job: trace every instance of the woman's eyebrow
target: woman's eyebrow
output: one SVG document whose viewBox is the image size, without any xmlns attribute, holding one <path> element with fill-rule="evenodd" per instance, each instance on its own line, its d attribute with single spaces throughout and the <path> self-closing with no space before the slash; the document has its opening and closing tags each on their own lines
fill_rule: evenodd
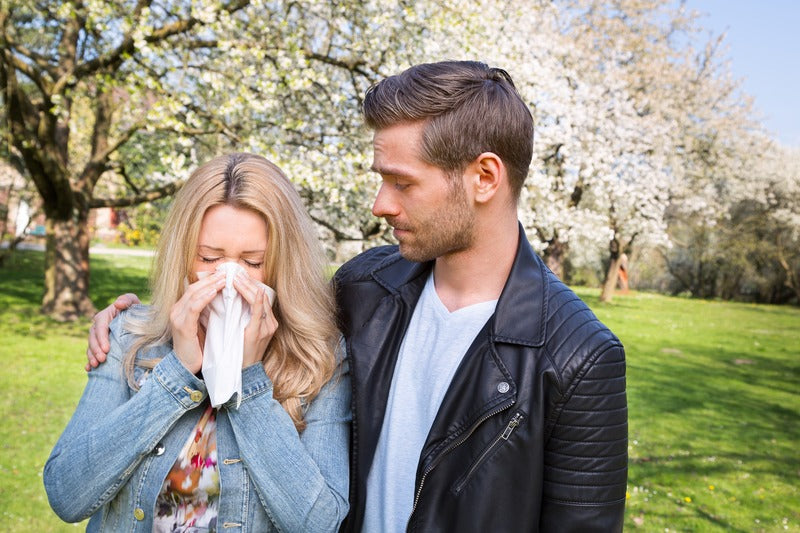
<svg viewBox="0 0 800 533">
<path fill-rule="evenodd" d="M 217 252 L 223 252 L 224 250 L 225 249 L 213 247 L 208 245 L 198 245 L 198 248 L 210 251 Z"/>
<path fill-rule="evenodd" d="M 198 245 L 198 248 L 207 251 L 219 253 L 224 253 L 224 248 L 219 248 L 207 245 Z M 241 252 L 241 254 L 264 254 L 266 250 L 249 250 Z"/>
</svg>

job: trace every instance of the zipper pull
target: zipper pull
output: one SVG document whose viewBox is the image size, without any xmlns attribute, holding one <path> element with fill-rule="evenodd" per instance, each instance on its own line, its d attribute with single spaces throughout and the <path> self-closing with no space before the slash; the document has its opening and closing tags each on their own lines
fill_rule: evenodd
<svg viewBox="0 0 800 533">
<path fill-rule="evenodd" d="M 501 437 L 503 439 L 507 441 L 514 429 L 520 424 L 522 417 L 521 413 L 516 413 L 505 429 Z"/>
</svg>

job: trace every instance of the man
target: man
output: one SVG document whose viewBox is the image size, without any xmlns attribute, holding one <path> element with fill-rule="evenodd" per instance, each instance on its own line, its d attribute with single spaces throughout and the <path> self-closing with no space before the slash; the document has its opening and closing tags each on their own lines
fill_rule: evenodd
<svg viewBox="0 0 800 533">
<path fill-rule="evenodd" d="M 353 382 L 354 419 L 352 428 L 350 513 L 343 531 L 459 531 L 622 531 L 627 473 L 627 417 L 624 352 L 619 341 L 574 294 L 550 272 L 532 250 L 517 219 L 517 202 L 532 156 L 532 117 L 505 71 L 474 62 L 443 62 L 416 66 L 378 83 L 366 93 L 364 108 L 366 124 L 374 130 L 374 169 L 383 179 L 372 212 L 388 221 L 399 244 L 371 249 L 342 266 L 334 278 Z"/>
</svg>

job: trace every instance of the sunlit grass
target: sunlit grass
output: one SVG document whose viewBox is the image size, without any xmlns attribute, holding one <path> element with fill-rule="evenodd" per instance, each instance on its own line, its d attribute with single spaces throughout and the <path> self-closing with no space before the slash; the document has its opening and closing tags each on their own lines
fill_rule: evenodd
<svg viewBox="0 0 800 533">
<path fill-rule="evenodd" d="M 0 428 L 0 517 L 3 531 L 34 532 L 76 531 L 76 526 L 61 522 L 50 510 L 42 483 L 42 469 L 52 447 L 71 416 L 86 381 L 86 375 L 83 369 L 89 318 L 71 324 L 58 323 L 42 316 L 38 311 L 43 289 L 43 253 L 21 251 L 14 254 L 0 271 L 0 358 L 3 368 L 0 374 L 0 410 L 5 416 Z M 105 307 L 122 291 L 135 291 L 145 298 L 150 258 L 98 256 L 92 258 L 91 297 L 97 308 Z"/>
<path fill-rule="evenodd" d="M 800 531 L 800 311 L 796 308 L 682 299 L 640 293 L 617 297 L 612 305 L 600 305 L 593 290 L 578 291 L 602 319 L 614 330 L 626 346 L 630 428 L 630 467 L 626 530 L 657 531 Z"/>
</svg>

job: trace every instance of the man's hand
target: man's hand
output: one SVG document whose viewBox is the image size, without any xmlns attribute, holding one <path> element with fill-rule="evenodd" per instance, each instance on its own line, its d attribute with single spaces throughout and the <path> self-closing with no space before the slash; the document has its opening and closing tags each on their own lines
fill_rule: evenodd
<svg viewBox="0 0 800 533">
<path fill-rule="evenodd" d="M 85 367 L 87 372 L 103 363 L 106 359 L 107 354 L 110 348 L 109 337 L 109 332 L 110 324 L 120 311 L 124 310 L 135 304 L 141 303 L 138 296 L 132 293 L 128 293 L 118 297 L 112 304 L 97 313 L 93 318 L 91 327 L 89 331 L 89 346 L 86 353 L 88 361 Z"/>
</svg>

